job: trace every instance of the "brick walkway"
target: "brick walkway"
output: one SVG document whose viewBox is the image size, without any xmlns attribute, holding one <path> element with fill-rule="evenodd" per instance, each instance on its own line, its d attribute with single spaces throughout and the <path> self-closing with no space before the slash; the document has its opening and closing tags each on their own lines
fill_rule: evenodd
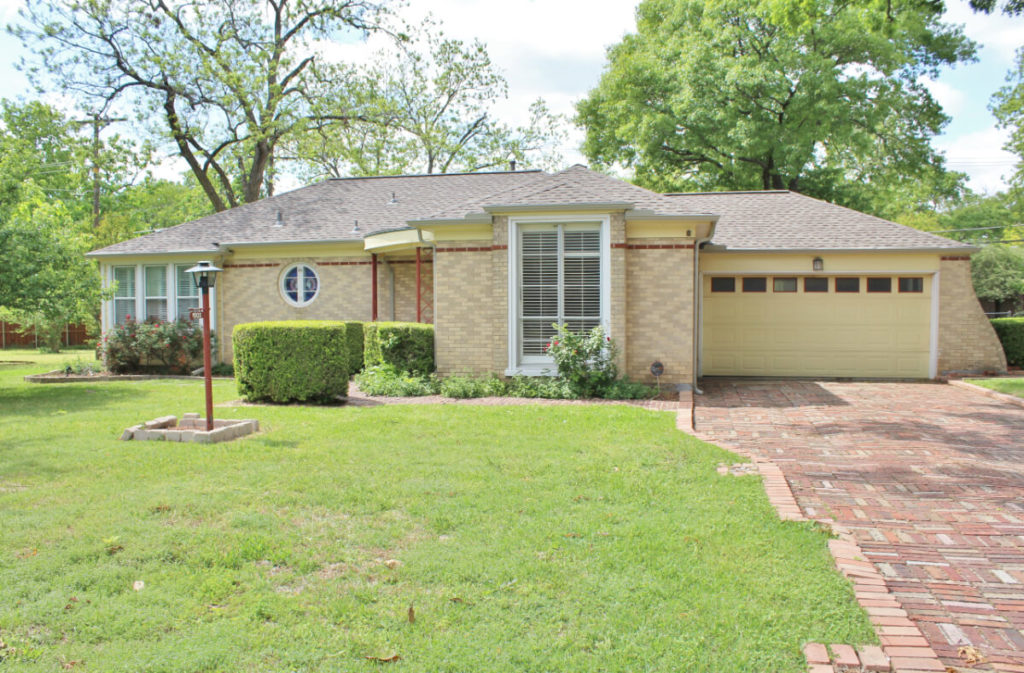
<svg viewBox="0 0 1024 673">
<path fill-rule="evenodd" d="M 705 394 L 694 399 L 696 432 L 704 439 L 772 463 L 781 469 L 803 514 L 812 519 L 830 518 L 848 530 L 943 663 L 955 670 L 1024 671 L 1024 410 L 957 387 L 934 384 L 884 383 L 706 381 Z M 968 667 L 968 660 L 977 651 L 986 662 Z"/>
</svg>

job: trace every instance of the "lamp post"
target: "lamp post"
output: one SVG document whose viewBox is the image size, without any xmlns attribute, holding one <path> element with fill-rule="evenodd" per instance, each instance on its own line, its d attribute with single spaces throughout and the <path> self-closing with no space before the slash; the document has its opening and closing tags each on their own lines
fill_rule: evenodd
<svg viewBox="0 0 1024 673">
<path fill-rule="evenodd" d="M 222 269 L 216 267 L 209 261 L 200 261 L 193 267 L 185 271 L 191 274 L 196 285 L 201 290 L 202 298 L 202 304 L 201 313 L 203 325 L 203 348 L 206 410 L 206 431 L 213 431 L 213 412 L 210 331 L 209 289 L 215 286 L 216 276 Z"/>
</svg>

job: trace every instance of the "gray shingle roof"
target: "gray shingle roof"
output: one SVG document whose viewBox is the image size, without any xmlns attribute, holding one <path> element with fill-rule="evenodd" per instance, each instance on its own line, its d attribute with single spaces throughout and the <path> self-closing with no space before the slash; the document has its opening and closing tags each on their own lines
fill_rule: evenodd
<svg viewBox="0 0 1024 673">
<path fill-rule="evenodd" d="M 423 219 L 458 219 L 490 209 L 498 209 L 502 207 L 529 208 L 556 206 L 599 204 L 626 204 L 633 209 L 649 211 L 659 215 L 690 215 L 709 214 L 706 210 L 690 208 L 688 204 L 591 170 L 581 165 L 575 165 L 567 169 L 554 174 L 539 173 L 535 179 L 519 185 L 512 185 L 505 189 L 433 214 Z"/>
<path fill-rule="evenodd" d="M 90 254 L 103 255 L 191 252 L 217 253 L 219 244 L 360 240 L 370 234 L 407 228 L 410 221 L 462 219 L 474 215 L 485 215 L 488 209 L 611 204 L 659 215 L 719 216 L 713 243 L 731 250 L 884 250 L 927 249 L 972 250 L 971 246 L 792 192 L 723 192 L 662 195 L 576 165 L 553 175 L 535 171 L 356 178 L 329 180 L 103 248 Z M 280 211 L 283 225 L 275 226 Z M 352 231 L 358 219 L 360 231 Z"/>
<path fill-rule="evenodd" d="M 354 178 L 329 180 L 225 211 L 97 250 L 92 254 L 142 254 L 184 252 L 217 252 L 217 244 L 233 243 L 361 240 L 365 235 L 408 227 L 409 220 L 533 180 L 544 174 L 537 171 Z M 281 214 L 283 226 L 275 226 L 278 210 Z M 360 231 L 352 232 L 357 219 Z"/>
<path fill-rule="evenodd" d="M 720 215 L 712 242 L 729 250 L 877 250 L 930 249 L 973 250 L 973 246 L 955 241 L 790 191 L 761 191 L 757 192 L 726 192 L 673 194 L 666 197 L 679 201 L 683 209 L 711 211 Z"/>
</svg>

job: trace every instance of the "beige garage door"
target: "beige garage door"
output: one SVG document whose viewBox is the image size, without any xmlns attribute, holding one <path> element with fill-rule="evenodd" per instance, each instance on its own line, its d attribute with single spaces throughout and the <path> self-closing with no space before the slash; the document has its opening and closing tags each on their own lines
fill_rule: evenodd
<svg viewBox="0 0 1024 673">
<path fill-rule="evenodd" d="M 928 378 L 929 374 L 930 348 L 931 276 L 892 277 L 880 276 L 804 277 L 794 276 L 704 276 L 703 285 L 702 374 L 707 375 L 752 376 L 807 376 Z"/>
</svg>

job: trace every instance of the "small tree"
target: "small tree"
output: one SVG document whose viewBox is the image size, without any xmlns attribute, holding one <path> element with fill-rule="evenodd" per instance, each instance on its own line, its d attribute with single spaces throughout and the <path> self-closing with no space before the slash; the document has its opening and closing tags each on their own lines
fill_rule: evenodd
<svg viewBox="0 0 1024 673">
<path fill-rule="evenodd" d="M 94 322 L 101 298 L 100 277 L 94 264 L 83 257 L 88 248 L 86 236 L 75 230 L 69 213 L 61 202 L 46 199 L 37 188 L 30 197 L 15 207 L 10 218 L 0 221 L 0 250 L 4 250 L 4 262 L 0 267 L 0 306 L 21 323 L 33 325 L 49 350 L 59 351 L 61 330 L 66 323 Z"/>
<path fill-rule="evenodd" d="M 1024 291 L 1024 250 L 1018 247 L 1003 245 L 989 245 L 973 256 L 971 266 L 973 283 L 976 295 L 980 299 L 994 301 L 997 313 L 1002 302 L 1017 300 Z"/>
</svg>

